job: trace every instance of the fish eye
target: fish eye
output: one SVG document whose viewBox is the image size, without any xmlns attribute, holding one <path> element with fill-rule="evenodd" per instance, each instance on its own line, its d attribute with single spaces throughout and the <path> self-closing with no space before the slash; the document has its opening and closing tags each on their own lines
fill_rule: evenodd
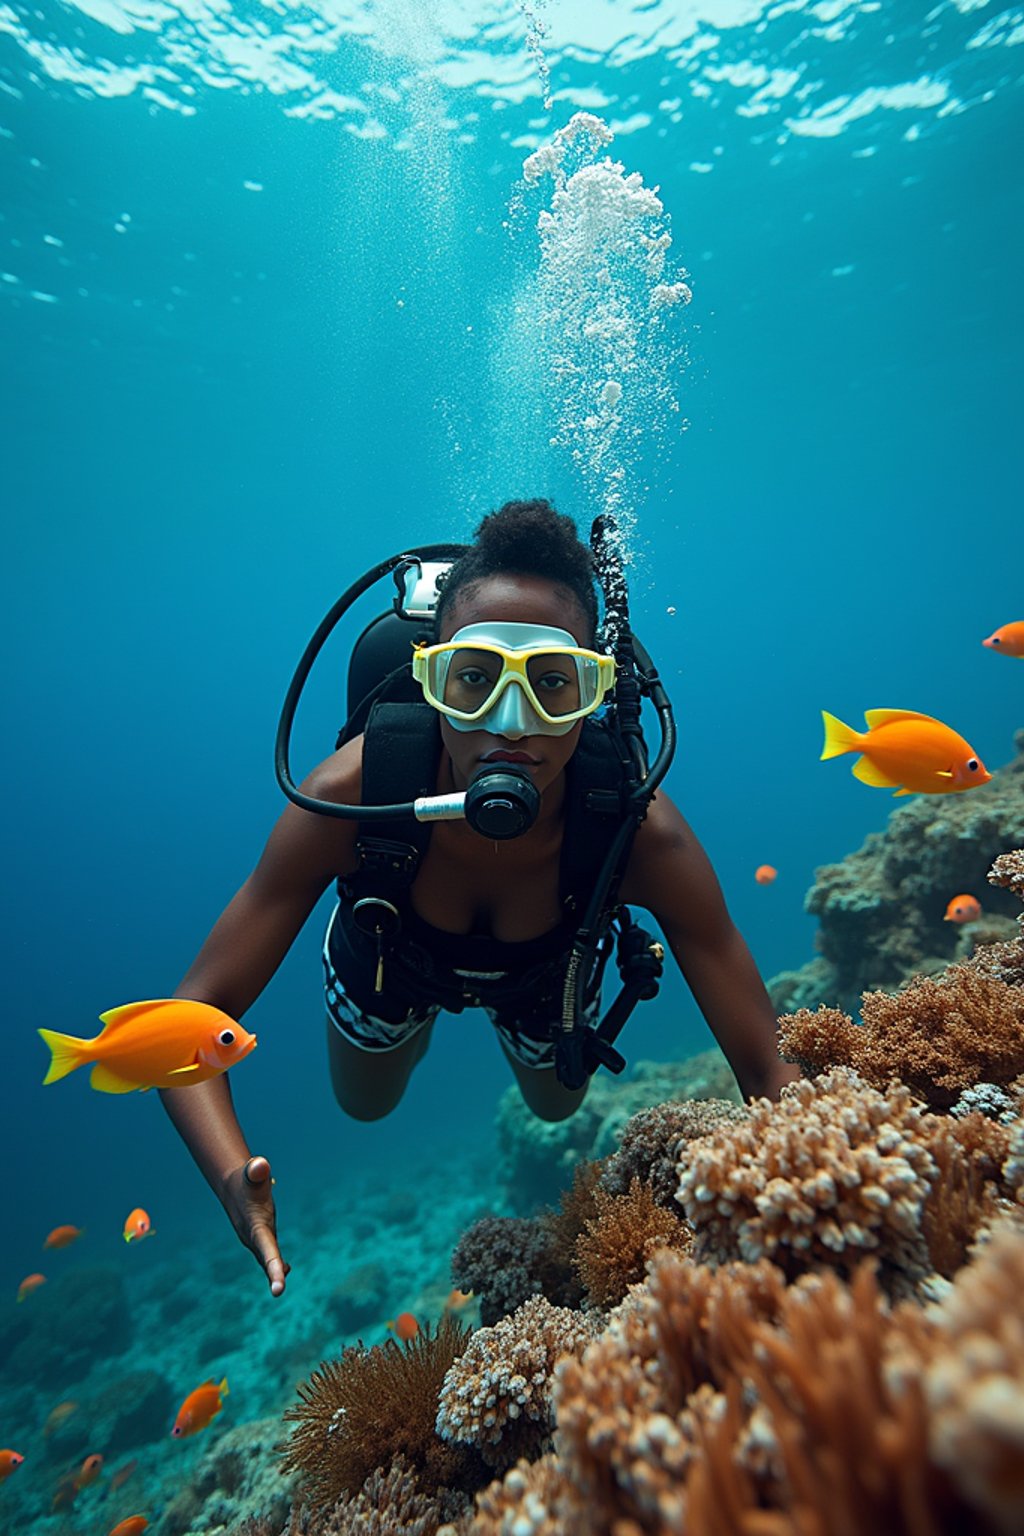
<svg viewBox="0 0 1024 1536">
<path fill-rule="evenodd" d="M 229 1029 L 223 1029 L 218 1036 L 218 1043 L 224 1046 L 228 1046 L 234 1043 L 235 1037 L 234 1032 Z"/>
<path fill-rule="evenodd" d="M 993 645 L 997 645 L 1001 644 L 1001 638 L 997 636 L 993 636 L 991 642 Z"/>
<path fill-rule="evenodd" d="M 967 765 L 968 771 L 977 771 L 979 764 L 978 759 L 973 758 L 968 761 Z"/>
</svg>

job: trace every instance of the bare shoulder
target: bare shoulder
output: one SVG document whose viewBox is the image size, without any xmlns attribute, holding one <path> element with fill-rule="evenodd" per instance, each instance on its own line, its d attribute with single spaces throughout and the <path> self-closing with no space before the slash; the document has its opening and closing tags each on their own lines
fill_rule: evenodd
<svg viewBox="0 0 1024 1536">
<path fill-rule="evenodd" d="M 690 928 L 716 925 L 724 919 L 725 909 L 720 887 L 712 865 L 698 838 L 669 797 L 659 792 L 654 798 L 636 836 L 621 888 L 622 901 L 645 907 L 667 928 L 675 926 Z"/>
</svg>

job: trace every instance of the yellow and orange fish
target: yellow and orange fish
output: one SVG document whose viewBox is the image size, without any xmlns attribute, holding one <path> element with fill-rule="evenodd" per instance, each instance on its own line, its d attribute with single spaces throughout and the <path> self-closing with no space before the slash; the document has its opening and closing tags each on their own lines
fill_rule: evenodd
<svg viewBox="0 0 1024 1536">
<path fill-rule="evenodd" d="M 0 1483 L 6 1480 L 24 1461 L 24 1456 L 9 1448 L 0 1449 Z"/>
<path fill-rule="evenodd" d="M 102 1092 L 121 1093 L 152 1088 L 171 1088 L 208 1081 L 238 1063 L 256 1047 L 256 1037 L 213 1005 L 184 999 L 159 999 L 123 1005 L 99 1016 L 105 1027 L 99 1035 L 88 1040 L 46 1029 L 38 1030 L 53 1055 L 43 1084 L 53 1083 L 83 1065 L 91 1065 L 90 1086 Z"/>
<path fill-rule="evenodd" d="M 416 1337 L 420 1331 L 418 1321 L 412 1313 L 406 1311 L 398 1314 L 396 1318 L 387 1320 L 385 1325 L 400 1342 L 407 1342 Z"/>
<path fill-rule="evenodd" d="M 473 1291 L 465 1292 L 457 1288 L 451 1290 L 444 1304 L 444 1313 L 458 1313 L 466 1309 L 474 1299 Z"/>
<path fill-rule="evenodd" d="M 223 1406 L 222 1398 L 228 1394 L 228 1385 L 226 1377 L 218 1385 L 211 1378 L 192 1391 L 182 1403 L 171 1432 L 172 1437 L 186 1437 L 196 1433 L 207 1427 L 215 1415 L 221 1411 Z"/>
<path fill-rule="evenodd" d="M 98 1453 L 93 1453 L 85 1458 L 74 1477 L 74 1485 L 76 1492 L 94 1483 L 100 1475 L 104 1464 L 104 1457 Z"/>
<path fill-rule="evenodd" d="M 125 1242 L 139 1241 L 154 1234 L 148 1214 L 143 1208 L 136 1208 L 131 1211 L 126 1219 L 123 1230 L 123 1235 Z"/>
<path fill-rule="evenodd" d="M 44 1249 L 60 1249 L 68 1247 L 82 1236 L 84 1230 L 72 1225 L 67 1224 L 58 1226 L 51 1231 L 45 1240 L 43 1245 Z"/>
<path fill-rule="evenodd" d="M 120 1488 L 132 1476 L 138 1465 L 138 1458 L 133 1458 L 116 1470 L 111 1477 L 109 1487 L 112 1492 Z"/>
<path fill-rule="evenodd" d="M 890 709 L 877 709 L 864 712 L 869 731 L 858 732 L 824 710 L 825 740 L 821 761 L 849 752 L 862 753 L 852 770 L 855 777 L 870 786 L 892 788 L 896 795 L 958 793 L 988 782 L 992 777 L 966 740 L 944 723 L 919 712 Z"/>
<path fill-rule="evenodd" d="M 149 1524 L 148 1520 L 143 1515 L 134 1515 L 122 1520 L 109 1532 L 107 1536 L 139 1536 Z"/>
<path fill-rule="evenodd" d="M 46 1282 L 46 1277 L 40 1273 L 31 1273 L 23 1279 L 19 1286 L 16 1299 L 19 1303 L 23 1301 L 25 1297 L 33 1292 Z"/>
<path fill-rule="evenodd" d="M 44 1438 L 48 1438 L 78 1409 L 78 1403 L 72 1400 L 66 1400 L 57 1404 L 50 1412 L 43 1426 L 42 1433 Z"/>
<path fill-rule="evenodd" d="M 1001 626 L 981 643 L 986 647 L 1015 658 L 1024 658 L 1024 620 L 1012 622 Z"/>
<path fill-rule="evenodd" d="M 964 893 L 951 899 L 948 904 L 943 920 L 960 924 L 969 923 L 977 920 L 982 914 L 982 908 L 980 903 L 973 895 Z"/>
<path fill-rule="evenodd" d="M 755 870 L 754 875 L 755 880 L 758 884 L 765 885 L 773 883 L 777 876 L 778 872 L 776 868 L 767 864 L 759 865 Z"/>
</svg>

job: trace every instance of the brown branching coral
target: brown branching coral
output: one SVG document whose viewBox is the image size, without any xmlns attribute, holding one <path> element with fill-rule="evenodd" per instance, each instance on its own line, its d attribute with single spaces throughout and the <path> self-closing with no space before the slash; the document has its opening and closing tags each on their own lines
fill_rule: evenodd
<svg viewBox="0 0 1024 1536">
<path fill-rule="evenodd" d="M 931 1462 L 944 1471 L 967 1503 L 984 1514 L 1001 1536 L 1014 1536 L 1024 1528 L 1024 1309 L 1024 1230 L 1008 1222 L 995 1229 L 973 1263 L 963 1270 L 944 1301 L 927 1310 L 926 1325 L 911 1326 L 906 1309 L 900 1309 L 908 1330 L 908 1342 L 892 1348 L 892 1375 L 904 1382 L 918 1380 L 927 1412 L 928 1451 Z"/>
<path fill-rule="evenodd" d="M 847 1068 L 838 1068 L 813 1082 L 800 1081 L 784 1087 L 779 1103 L 756 1100 L 745 1123 L 723 1126 L 687 1148 L 680 1170 L 679 1199 L 696 1233 L 695 1258 L 709 1261 L 772 1259 L 792 1278 L 807 1270 L 833 1269 L 847 1278 L 863 1256 L 876 1255 L 882 1281 L 894 1295 L 917 1287 L 940 1262 L 945 1267 L 962 1259 L 966 1244 L 988 1214 L 983 1178 L 965 1167 L 966 1155 L 956 1141 L 956 1122 L 926 1113 L 902 1084 L 892 1083 L 885 1094 L 866 1084 Z M 928 1237 L 938 1235 L 939 1222 L 928 1214 L 942 1208 L 957 1215 L 958 1227 L 941 1254 L 929 1253 Z"/>
<path fill-rule="evenodd" d="M 634 1176 L 627 1191 L 619 1196 L 598 1188 L 594 1195 L 595 1213 L 576 1240 L 574 1262 L 590 1304 L 598 1308 L 611 1307 L 622 1300 L 630 1286 L 642 1280 L 647 1261 L 656 1250 L 665 1247 L 685 1251 L 692 1245 L 692 1232 L 680 1214 L 665 1208 L 657 1202 L 649 1185 Z"/>
<path fill-rule="evenodd" d="M 559 1305 L 578 1306 L 583 1298 L 583 1289 L 573 1267 L 576 1242 L 586 1224 L 596 1213 L 595 1197 L 605 1165 L 601 1160 L 585 1160 L 576 1166 L 571 1187 L 562 1193 L 557 1210 L 542 1213 L 538 1220 L 541 1228 L 546 1235 L 546 1256 L 550 1269 L 565 1277 L 560 1283 L 557 1298 Z"/>
<path fill-rule="evenodd" d="M 361 1345 L 346 1348 L 339 1360 L 324 1363 L 298 1390 L 302 1402 L 286 1410 L 283 1419 L 296 1425 L 284 1449 L 283 1468 L 301 1473 L 301 1494 L 316 1506 L 334 1505 L 345 1493 L 355 1493 L 376 1470 L 389 1467 L 401 1454 L 415 1471 L 421 1491 L 427 1492 L 473 1477 L 473 1466 L 466 1452 L 439 1441 L 434 1428 L 441 1386 L 448 1369 L 465 1349 L 469 1331 L 451 1317 L 443 1318 L 433 1335 L 429 1327 L 403 1346 L 392 1339 L 368 1349 Z"/>
<path fill-rule="evenodd" d="M 436 1421 L 437 1432 L 443 1439 L 475 1446 L 489 1465 L 504 1469 L 521 1457 L 535 1458 L 547 1447 L 553 1422 L 551 1403 L 551 1378 L 557 1360 L 565 1354 L 579 1354 L 597 1332 L 597 1322 L 586 1314 L 554 1306 L 538 1295 L 492 1327 L 477 1329 L 461 1357 L 449 1369 L 442 1385 Z"/>
<path fill-rule="evenodd" d="M 1024 902 L 1024 849 L 1014 849 L 999 855 L 994 861 L 987 878 L 992 885 L 1009 889 Z"/>
<path fill-rule="evenodd" d="M 851 1067 L 868 1082 L 882 1088 L 895 1076 L 934 1109 L 947 1110 L 964 1090 L 982 1082 L 1004 1086 L 1024 1072 L 1024 992 L 996 976 L 985 974 L 972 964 L 950 966 L 940 978 L 915 977 L 903 991 L 894 995 L 878 992 L 864 994 L 861 1027 L 836 1009 L 801 1010 L 780 1020 L 779 1052 L 810 1074 L 835 1065 Z"/>
<path fill-rule="evenodd" d="M 645 1109 L 632 1116 L 622 1129 L 619 1150 L 607 1159 L 601 1173 L 601 1185 L 612 1194 L 625 1194 L 636 1176 L 648 1184 L 657 1203 L 670 1210 L 677 1210 L 675 1194 L 678 1183 L 676 1168 L 681 1145 L 705 1134 L 721 1122 L 742 1120 L 747 1112 L 744 1106 L 718 1099 L 665 1102 Z"/>
</svg>

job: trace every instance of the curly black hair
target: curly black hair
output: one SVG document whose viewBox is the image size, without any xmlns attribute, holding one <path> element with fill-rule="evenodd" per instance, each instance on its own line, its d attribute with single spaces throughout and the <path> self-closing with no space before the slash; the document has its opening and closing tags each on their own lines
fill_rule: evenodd
<svg viewBox="0 0 1024 1536">
<path fill-rule="evenodd" d="M 466 553 L 453 564 L 441 588 L 436 611 L 436 636 L 440 636 L 444 616 L 458 593 L 493 575 L 508 573 L 549 578 L 577 601 L 589 625 L 589 640 L 592 644 L 598 628 L 598 606 L 593 563 L 590 549 L 579 538 L 575 523 L 569 516 L 558 513 L 546 498 L 526 501 L 509 501 L 482 520 Z"/>
</svg>

